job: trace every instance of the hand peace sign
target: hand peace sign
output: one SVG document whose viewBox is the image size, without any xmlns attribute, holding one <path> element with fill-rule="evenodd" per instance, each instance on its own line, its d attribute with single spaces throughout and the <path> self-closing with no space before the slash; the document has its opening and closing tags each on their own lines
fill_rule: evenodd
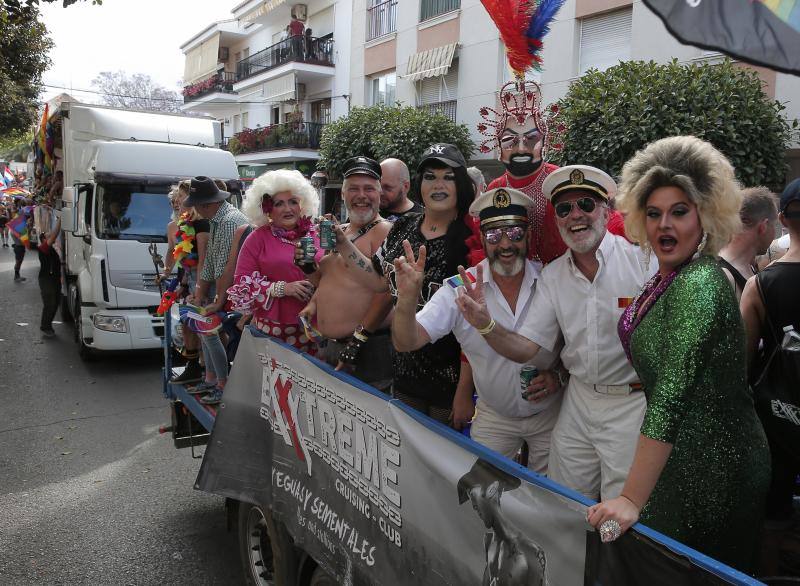
<svg viewBox="0 0 800 586">
<path fill-rule="evenodd" d="M 425 273 L 426 248 L 423 244 L 419 249 L 419 254 L 416 259 L 412 248 L 408 240 L 404 240 L 403 245 L 405 256 L 400 256 L 393 261 L 395 271 L 395 275 L 398 300 L 402 299 L 407 301 L 412 300 L 416 304 L 420 294 Z"/>
<path fill-rule="evenodd" d="M 467 322 L 477 329 L 482 329 L 487 327 L 491 321 L 491 316 L 486 305 L 483 287 L 483 267 L 480 263 L 476 268 L 476 282 L 472 284 L 463 266 L 458 267 L 459 273 L 464 283 L 464 287 L 459 287 L 460 292 L 456 299 L 456 303 Z"/>
</svg>

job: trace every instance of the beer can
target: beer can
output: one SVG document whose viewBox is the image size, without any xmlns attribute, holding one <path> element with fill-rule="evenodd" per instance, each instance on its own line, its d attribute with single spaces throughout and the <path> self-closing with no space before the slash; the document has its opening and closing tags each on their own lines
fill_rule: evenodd
<svg viewBox="0 0 800 586">
<path fill-rule="evenodd" d="M 333 222 L 329 220 L 322 220 L 319 224 L 320 245 L 322 249 L 331 250 L 336 248 L 336 234 L 334 228 Z"/>
<path fill-rule="evenodd" d="M 521 393 L 522 398 L 527 400 L 529 394 L 527 389 L 531 381 L 539 375 L 539 372 L 537 367 L 529 365 L 524 365 L 520 371 L 520 380 L 522 392 Z"/>
<path fill-rule="evenodd" d="M 300 239 L 300 243 L 303 253 L 302 264 L 310 264 L 314 262 L 314 258 L 316 251 L 313 238 L 310 236 L 304 236 Z"/>
</svg>

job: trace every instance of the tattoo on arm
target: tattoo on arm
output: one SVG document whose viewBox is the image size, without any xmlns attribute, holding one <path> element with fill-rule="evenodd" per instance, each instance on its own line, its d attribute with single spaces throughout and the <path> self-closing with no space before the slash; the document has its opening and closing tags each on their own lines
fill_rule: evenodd
<svg viewBox="0 0 800 586">
<path fill-rule="evenodd" d="M 360 268 L 368 273 L 372 273 L 373 269 L 365 262 L 363 258 L 360 258 L 357 263 Z"/>
</svg>

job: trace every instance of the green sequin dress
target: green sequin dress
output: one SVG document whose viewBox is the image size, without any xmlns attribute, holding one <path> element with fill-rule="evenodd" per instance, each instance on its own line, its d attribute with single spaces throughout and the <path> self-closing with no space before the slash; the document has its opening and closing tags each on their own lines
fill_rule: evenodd
<svg viewBox="0 0 800 586">
<path fill-rule="evenodd" d="M 731 566 L 747 572 L 753 568 L 770 473 L 770 456 L 764 431 L 756 414 L 746 379 L 746 356 L 744 327 L 732 289 L 712 257 L 703 257 L 686 266 L 652 306 L 631 336 L 631 352 L 633 364 L 644 386 L 648 404 L 641 432 L 644 436 L 674 445 L 672 452 L 648 502 L 641 512 L 642 523 Z"/>
</svg>

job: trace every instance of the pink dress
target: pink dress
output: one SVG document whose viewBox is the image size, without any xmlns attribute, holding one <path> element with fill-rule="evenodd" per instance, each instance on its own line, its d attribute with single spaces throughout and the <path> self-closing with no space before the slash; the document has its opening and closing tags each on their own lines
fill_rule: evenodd
<svg viewBox="0 0 800 586">
<path fill-rule="evenodd" d="M 272 297 L 267 293 L 272 282 L 280 281 L 291 282 L 304 280 L 308 277 L 294 263 L 295 242 L 275 235 L 270 225 L 265 225 L 252 232 L 247 238 L 238 256 L 233 285 L 227 292 L 234 310 L 253 313 L 253 325 L 264 333 L 279 339 L 305 352 L 312 354 L 316 351 L 314 344 L 309 340 L 298 320 L 298 314 L 305 307 L 306 303 L 292 296 Z M 317 252 L 314 259 L 318 262 L 325 252 L 320 248 L 319 239 L 314 226 L 307 233 L 313 237 Z"/>
</svg>

